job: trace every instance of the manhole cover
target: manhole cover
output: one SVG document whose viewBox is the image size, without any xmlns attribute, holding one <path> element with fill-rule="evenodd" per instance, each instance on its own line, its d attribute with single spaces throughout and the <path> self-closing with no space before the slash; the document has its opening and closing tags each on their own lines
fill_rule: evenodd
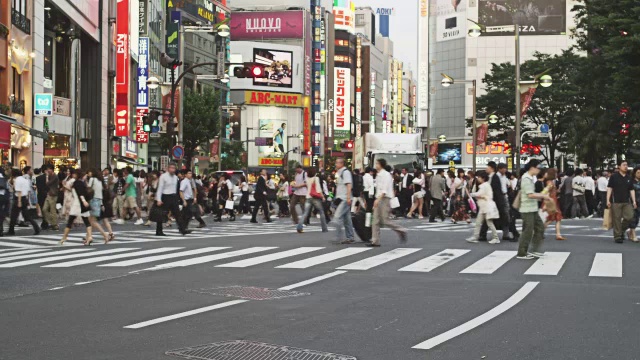
<svg viewBox="0 0 640 360">
<path fill-rule="evenodd" d="M 289 360 L 357 360 L 355 357 L 284 346 L 241 340 L 235 340 L 208 344 L 168 351 L 166 355 L 181 357 L 186 359 L 199 360 Z"/>
<path fill-rule="evenodd" d="M 219 287 L 208 289 L 203 289 L 187 290 L 190 292 L 212 295 L 216 295 L 251 300 L 274 300 L 292 297 L 305 296 L 311 295 L 307 293 L 264 288 L 236 286 L 229 286 L 227 287 Z"/>
</svg>

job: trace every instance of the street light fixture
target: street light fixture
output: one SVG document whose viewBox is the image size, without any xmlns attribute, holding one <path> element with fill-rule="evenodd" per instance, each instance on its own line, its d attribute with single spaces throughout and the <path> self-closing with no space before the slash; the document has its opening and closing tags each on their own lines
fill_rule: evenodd
<svg viewBox="0 0 640 360">
<path fill-rule="evenodd" d="M 447 138 L 446 139 L 446 135 L 442 134 L 438 136 L 438 141 L 442 143 L 445 142 L 446 142 Z"/>
<path fill-rule="evenodd" d="M 550 75 L 545 75 L 547 74 L 543 75 L 538 79 L 539 85 L 545 88 L 546 88 L 550 87 L 553 83 L 552 78 Z"/>
<path fill-rule="evenodd" d="M 156 77 L 152 76 L 147 79 L 147 87 L 152 90 L 154 90 L 158 88 L 160 84 L 160 80 Z"/>
<path fill-rule="evenodd" d="M 443 76 L 442 83 L 441 81 L 442 86 L 446 88 L 447 87 L 452 86 L 450 85 L 454 84 L 454 79 L 449 76 L 445 74 L 440 74 Z"/>
<path fill-rule="evenodd" d="M 488 119 L 489 123 L 494 124 L 496 124 L 497 123 L 499 119 L 497 115 L 493 114 L 488 117 Z"/>
<path fill-rule="evenodd" d="M 229 37 L 230 35 L 230 27 L 227 25 L 225 24 L 221 24 L 223 25 L 218 26 L 217 30 L 217 34 L 222 37 Z"/>
</svg>

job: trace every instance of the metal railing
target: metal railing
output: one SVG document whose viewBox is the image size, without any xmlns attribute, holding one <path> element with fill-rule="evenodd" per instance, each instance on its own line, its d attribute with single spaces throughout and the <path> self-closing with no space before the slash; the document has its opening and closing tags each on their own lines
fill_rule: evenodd
<svg viewBox="0 0 640 360">
<path fill-rule="evenodd" d="M 31 34 L 31 21 L 25 15 L 18 11 L 12 8 L 11 19 L 12 24 L 27 34 Z"/>
<path fill-rule="evenodd" d="M 11 112 L 14 114 L 25 115 L 25 101 L 16 99 L 11 101 Z"/>
</svg>

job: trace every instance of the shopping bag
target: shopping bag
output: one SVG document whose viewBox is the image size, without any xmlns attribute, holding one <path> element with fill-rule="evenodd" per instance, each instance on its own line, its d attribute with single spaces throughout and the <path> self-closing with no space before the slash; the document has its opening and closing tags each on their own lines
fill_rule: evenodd
<svg viewBox="0 0 640 360">
<path fill-rule="evenodd" d="M 371 227 L 372 221 L 372 215 L 374 215 L 370 212 L 367 212 L 365 215 L 365 227 Z"/>
<path fill-rule="evenodd" d="M 470 197 L 468 200 L 469 207 L 472 212 L 477 212 L 477 206 L 473 198 Z"/>
<path fill-rule="evenodd" d="M 604 210 L 603 221 L 602 227 L 606 230 L 610 230 L 612 227 L 612 220 L 610 208 L 609 210 L 608 208 Z"/>
<path fill-rule="evenodd" d="M 225 203 L 225 209 L 230 210 L 234 210 L 234 206 L 235 204 L 233 200 L 227 200 Z"/>
<path fill-rule="evenodd" d="M 499 211 L 495 202 L 491 200 L 492 201 L 487 201 L 487 207 L 486 218 L 491 220 L 495 219 L 499 219 L 500 217 Z"/>
<path fill-rule="evenodd" d="M 512 204 L 512 206 L 515 210 L 519 210 L 521 205 L 521 195 L 522 197 L 521 191 L 518 191 L 518 192 Z"/>
<path fill-rule="evenodd" d="M 390 207 L 393 209 L 399 208 L 400 206 L 399 199 L 396 197 L 395 197 L 390 200 Z"/>
</svg>

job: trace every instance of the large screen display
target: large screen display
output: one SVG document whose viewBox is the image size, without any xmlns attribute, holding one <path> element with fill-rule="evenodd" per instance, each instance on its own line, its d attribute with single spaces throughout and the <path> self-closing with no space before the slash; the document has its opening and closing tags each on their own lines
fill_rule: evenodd
<svg viewBox="0 0 640 360">
<path fill-rule="evenodd" d="M 482 35 L 489 36 L 497 36 L 512 35 L 512 32 L 499 31 L 501 27 L 513 25 L 517 23 L 520 25 L 520 31 L 522 35 L 559 35 L 566 34 L 566 19 L 567 9 L 566 0 L 479 0 L 479 23 L 487 26 L 487 31 L 482 33 Z"/>
<path fill-rule="evenodd" d="M 450 165 L 451 160 L 456 165 L 462 164 L 462 160 L 461 143 L 445 143 L 447 144 L 439 143 L 438 146 L 438 153 L 435 165 Z"/>
<path fill-rule="evenodd" d="M 254 48 L 254 62 L 265 66 L 265 78 L 254 78 L 254 85 L 259 86 L 263 86 L 283 88 L 292 88 L 293 86 L 292 80 L 293 58 L 293 52 L 288 51 L 262 49 Z"/>
</svg>

